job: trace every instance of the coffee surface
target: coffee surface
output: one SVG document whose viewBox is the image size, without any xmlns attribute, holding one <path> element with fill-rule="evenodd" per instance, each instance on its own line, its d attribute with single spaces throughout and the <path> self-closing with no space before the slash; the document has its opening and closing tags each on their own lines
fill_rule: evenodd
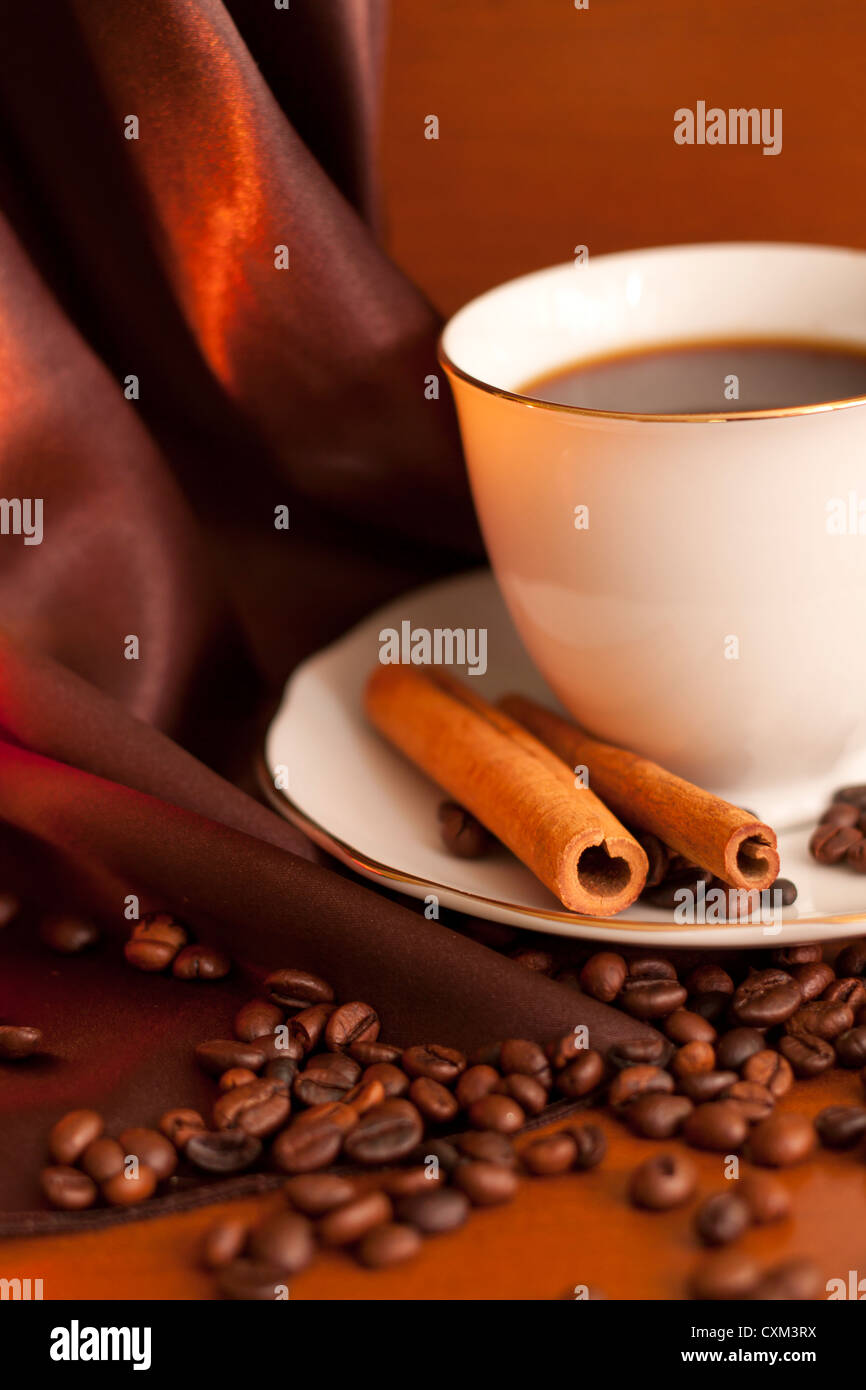
<svg viewBox="0 0 866 1390">
<path fill-rule="evenodd" d="M 781 341 L 732 341 L 672 345 L 577 362 L 535 379 L 522 388 L 522 393 L 535 399 L 590 409 L 637 414 L 683 414 L 728 413 L 821 404 L 866 395 L 866 350 L 828 345 Z"/>
</svg>

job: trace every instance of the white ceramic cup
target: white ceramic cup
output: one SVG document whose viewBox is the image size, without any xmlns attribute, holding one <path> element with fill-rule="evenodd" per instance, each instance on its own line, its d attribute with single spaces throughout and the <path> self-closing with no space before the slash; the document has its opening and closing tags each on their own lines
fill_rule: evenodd
<svg viewBox="0 0 866 1390">
<path fill-rule="evenodd" d="M 866 399 L 729 416 L 635 416 L 534 402 L 520 392 L 526 382 L 582 359 L 657 344 L 754 339 L 823 341 L 866 348 L 866 252 L 788 244 L 724 243 L 622 253 L 546 269 L 503 285 L 469 303 L 448 322 L 440 352 L 454 392 L 475 502 L 495 575 L 516 626 L 533 660 L 566 708 L 595 735 L 638 751 L 781 826 L 815 815 L 836 784 L 866 781 Z"/>
</svg>

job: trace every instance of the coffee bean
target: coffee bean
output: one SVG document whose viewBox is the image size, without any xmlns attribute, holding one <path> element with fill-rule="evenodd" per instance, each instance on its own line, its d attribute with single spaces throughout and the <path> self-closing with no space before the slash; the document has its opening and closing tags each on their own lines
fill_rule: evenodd
<svg viewBox="0 0 866 1390">
<path fill-rule="evenodd" d="M 616 998 L 625 982 L 628 972 L 625 960 L 621 955 L 613 952 L 598 952 L 591 956 L 580 971 L 580 985 L 585 993 L 598 1000 L 608 1003 Z"/>
<path fill-rule="evenodd" d="M 730 1069 L 739 1070 L 750 1057 L 765 1048 L 764 1036 L 756 1028 L 738 1027 L 727 1032 L 719 1039 L 716 1050 L 717 1064 L 720 1069 L 726 1070 Z"/>
<path fill-rule="evenodd" d="M 280 1007 L 266 1000 L 253 999 L 242 1005 L 236 1014 L 233 1027 L 236 1037 L 243 1042 L 254 1043 L 257 1038 L 273 1033 L 276 1028 L 284 1022 L 284 1012 Z"/>
<path fill-rule="evenodd" d="M 535 1176 L 544 1176 L 560 1174 L 569 1170 L 574 1164 L 577 1154 L 577 1145 L 573 1136 L 567 1131 L 560 1131 L 534 1140 L 521 1151 L 521 1159 L 527 1170 Z"/>
<path fill-rule="evenodd" d="M 793 1084 L 793 1076 L 792 1069 L 787 1059 L 771 1049 L 766 1049 L 754 1054 L 747 1060 L 742 1069 L 743 1079 L 763 1085 L 778 1099 L 787 1093 Z"/>
<path fill-rule="evenodd" d="M 256 1079 L 246 1085 L 237 1087 L 223 1094 L 214 1106 L 213 1117 L 215 1130 L 228 1131 L 238 1130 L 260 1138 L 272 1134 L 286 1124 L 290 1113 L 290 1100 L 280 1082 L 270 1080 Z"/>
<path fill-rule="evenodd" d="M 423 1122 L 416 1107 L 405 1099 L 390 1099 L 365 1113 L 346 1137 L 344 1146 L 347 1156 L 354 1161 L 367 1165 L 393 1162 L 405 1156 L 421 1139 L 423 1132 Z"/>
<path fill-rule="evenodd" d="M 264 987 L 271 1001 L 284 1009 L 299 1011 L 312 1004 L 332 1002 L 335 997 L 333 989 L 329 983 L 318 976 L 304 970 L 280 969 L 269 974 L 264 981 Z"/>
<path fill-rule="evenodd" d="M 516 1194 L 519 1184 L 516 1172 L 512 1169 L 498 1164 L 481 1161 L 467 1161 L 459 1166 L 454 1174 L 453 1180 L 456 1187 L 468 1197 L 474 1206 L 488 1206 L 501 1204 L 512 1200 Z"/>
<path fill-rule="evenodd" d="M 458 1079 L 455 1090 L 457 1101 L 460 1107 L 465 1109 L 475 1101 L 490 1093 L 500 1082 L 502 1078 L 495 1068 L 485 1065 L 476 1065 L 468 1068 Z"/>
<path fill-rule="evenodd" d="M 556 1070 L 560 1070 L 578 1057 L 585 1050 L 582 1037 L 574 1031 L 548 1042 L 544 1046 L 545 1054 L 552 1067 Z"/>
<path fill-rule="evenodd" d="M 379 1105 L 387 1098 L 384 1087 L 380 1081 L 375 1080 L 368 1082 L 360 1082 L 342 1097 L 342 1103 L 353 1110 L 359 1116 Z M 457 1108 L 455 1102 L 455 1114 Z"/>
<path fill-rule="evenodd" d="M 799 943 L 791 946 L 780 948 L 772 952 L 772 961 L 774 965 L 789 969 L 795 966 L 812 963 L 820 962 L 822 958 L 822 946 L 818 943 Z"/>
<path fill-rule="evenodd" d="M 534 948 L 520 948 L 510 953 L 510 958 L 519 964 L 538 973 L 551 975 L 556 965 L 551 953 Z"/>
<path fill-rule="evenodd" d="M 866 1108 L 855 1105 L 837 1105 L 825 1108 L 815 1117 L 814 1124 L 820 1140 L 824 1146 L 833 1149 L 850 1149 L 866 1134 Z"/>
<path fill-rule="evenodd" d="M 734 984 L 730 975 L 720 966 L 711 962 L 704 962 L 695 967 L 686 978 L 684 982 L 690 995 L 697 994 L 715 993 L 734 994 Z"/>
<path fill-rule="evenodd" d="M 293 1124 L 279 1133 L 273 1143 L 272 1156 L 274 1162 L 279 1169 L 291 1174 L 307 1174 L 329 1166 L 334 1161 L 342 1146 L 346 1131 L 330 1119 L 320 1119 L 302 1124 L 296 1119 Z"/>
<path fill-rule="evenodd" d="M 730 994 L 716 991 L 692 995 L 688 1001 L 690 1010 L 696 1013 L 717 1027 L 721 1027 L 727 1017 L 730 1006 Z"/>
<path fill-rule="evenodd" d="M 719 1070 L 711 1072 L 695 1073 L 678 1078 L 677 1090 L 696 1105 L 719 1099 L 739 1078 L 737 1073 L 729 1070 L 724 1071 Z"/>
<path fill-rule="evenodd" d="M 860 815 L 860 808 L 856 805 L 841 801 L 831 804 L 820 818 L 819 824 L 825 826 L 849 828 L 857 825 Z"/>
<path fill-rule="evenodd" d="M 859 873 L 866 873 L 866 841 L 862 838 L 865 821 L 863 812 L 861 813 L 857 829 L 861 836 L 859 840 L 848 847 L 843 860 L 849 868 Z M 850 831 L 842 833 L 854 833 Z"/>
<path fill-rule="evenodd" d="M 659 1036 L 654 1038 L 628 1040 L 611 1046 L 606 1055 L 607 1062 L 617 1071 L 622 1070 L 638 1065 L 661 1067 L 665 1066 L 673 1053 L 673 1045 L 667 1040 Z"/>
<path fill-rule="evenodd" d="M 149 1199 L 155 1192 L 158 1180 L 157 1174 L 147 1164 L 139 1163 L 137 1170 L 124 1170 L 105 1181 L 101 1186 L 102 1195 L 109 1205 L 123 1207 L 136 1205 Z"/>
<path fill-rule="evenodd" d="M 646 889 L 641 894 L 641 900 L 659 909 L 671 911 L 678 907 L 682 901 L 681 893 L 685 890 L 697 897 L 699 884 L 708 885 L 712 879 L 712 873 L 689 866 L 670 872 L 666 878 L 659 886 Z"/>
<path fill-rule="evenodd" d="M 272 1301 L 285 1298 L 287 1289 L 286 1271 L 277 1266 L 241 1257 L 232 1261 L 218 1272 L 217 1284 L 221 1297 L 235 1301 Z"/>
<path fill-rule="evenodd" d="M 423 1243 L 419 1233 L 412 1225 L 393 1222 L 386 1222 L 367 1232 L 360 1242 L 357 1252 L 357 1256 L 361 1264 L 370 1269 L 379 1269 L 402 1263 L 418 1254 Z"/>
<path fill-rule="evenodd" d="M 792 967 L 792 974 L 800 986 L 804 1002 L 808 1002 L 818 998 L 835 977 L 830 966 L 823 962 L 818 962 Z"/>
<path fill-rule="evenodd" d="M 846 1068 L 857 1068 L 866 1065 L 866 1026 L 860 1025 L 848 1030 L 835 1039 L 834 1045 L 837 1059 L 840 1065 Z"/>
<path fill-rule="evenodd" d="M 335 1004 L 322 1002 L 301 1010 L 290 1019 L 287 1026 L 290 1039 L 293 1043 L 299 1044 L 303 1054 L 309 1054 L 319 1045 L 330 1019 L 337 1010 Z"/>
<path fill-rule="evenodd" d="M 140 1162 L 153 1170 L 158 1180 L 165 1180 L 173 1174 L 177 1166 L 178 1156 L 174 1145 L 158 1130 L 142 1127 L 133 1127 L 123 1130 L 117 1139 L 125 1157 L 135 1156 Z"/>
<path fill-rule="evenodd" d="M 761 1122 L 751 1131 L 750 1150 L 753 1161 L 763 1166 L 784 1167 L 800 1163 L 810 1156 L 815 1146 L 816 1135 L 813 1123 L 806 1117 L 795 1112 L 775 1113 Z"/>
<path fill-rule="evenodd" d="M 733 996 L 732 1013 L 738 1023 L 759 1028 L 770 1027 L 782 1022 L 793 1014 L 800 1006 L 802 999 L 800 987 L 790 974 L 777 968 L 754 972 L 740 985 Z"/>
<path fill-rule="evenodd" d="M 624 1113 L 624 1118 L 634 1133 L 649 1139 L 668 1139 L 678 1132 L 686 1118 L 694 1108 L 688 1097 L 657 1092 L 644 1094 L 629 1104 Z"/>
<path fill-rule="evenodd" d="M 735 1106 L 749 1124 L 754 1123 L 772 1113 L 775 1107 L 775 1099 L 767 1087 L 755 1082 L 742 1080 L 736 1082 L 723 1093 L 722 1098 Z"/>
<path fill-rule="evenodd" d="M 724 1100 L 718 1100 L 697 1106 L 685 1120 L 681 1133 L 686 1142 L 698 1148 L 717 1152 L 728 1153 L 736 1152 L 744 1143 L 748 1133 L 748 1123 L 736 1105 Z"/>
<path fill-rule="evenodd" d="M 734 1191 L 723 1191 L 710 1196 L 701 1203 L 695 1215 L 695 1226 L 698 1237 L 706 1244 L 714 1246 L 727 1244 L 739 1238 L 750 1226 L 752 1219 L 750 1207 L 744 1199 Z"/>
<path fill-rule="evenodd" d="M 334 1174 L 310 1173 L 288 1178 L 283 1189 L 290 1204 L 293 1208 L 308 1216 L 317 1217 L 349 1201 L 357 1195 L 357 1187 L 351 1180 Z"/>
<path fill-rule="evenodd" d="M 489 1129 L 504 1134 L 511 1134 L 522 1128 L 525 1122 L 525 1115 L 519 1104 L 509 1097 L 497 1094 L 490 1094 L 473 1103 L 468 1110 L 468 1118 L 472 1127 L 478 1129 Z"/>
<path fill-rule="evenodd" d="M 74 1164 L 90 1143 L 102 1134 L 104 1127 L 102 1116 L 94 1110 L 82 1109 L 69 1112 L 56 1122 L 49 1134 L 49 1151 L 55 1162 L 60 1165 Z"/>
<path fill-rule="evenodd" d="M 382 1176 L 380 1185 L 385 1192 L 394 1199 L 429 1191 L 446 1181 L 446 1173 L 444 1168 L 435 1168 L 431 1165 L 422 1167 L 415 1166 L 386 1173 Z"/>
<path fill-rule="evenodd" d="M 226 1092 L 240 1086 L 256 1081 L 255 1073 L 245 1068 L 231 1068 L 219 1078 L 219 1088 L 221 1092 Z M 284 1094 L 288 1088 L 284 1082 L 279 1082 Z"/>
<path fill-rule="evenodd" d="M 196 980 L 207 981 L 223 979 L 230 973 L 232 963 L 230 957 L 216 947 L 198 944 L 184 947 L 173 960 L 172 973 L 174 977 L 189 981 Z"/>
<path fill-rule="evenodd" d="M 818 1000 L 805 1004 L 786 1020 L 785 1029 L 786 1033 L 794 1035 L 807 1034 L 830 1041 L 851 1028 L 854 1024 L 854 1012 L 847 1004 L 830 1001 Z"/>
<path fill-rule="evenodd" d="M 738 1180 L 737 1190 L 748 1206 L 754 1223 L 759 1225 L 770 1224 L 788 1217 L 791 1207 L 791 1198 L 787 1188 L 773 1175 L 760 1172 L 751 1172 Z"/>
<path fill-rule="evenodd" d="M 59 954 L 70 955 L 78 954 L 96 945 L 100 938 L 99 929 L 89 919 L 66 914 L 57 914 L 44 917 L 39 924 L 39 936 L 44 945 Z"/>
<path fill-rule="evenodd" d="M 356 1110 L 340 1101 L 315 1105 L 295 1115 L 291 1127 L 295 1130 L 327 1126 L 338 1130 L 344 1135 L 358 1124 L 359 1116 Z"/>
<path fill-rule="evenodd" d="M 684 1045 L 676 1052 L 671 1063 L 671 1069 L 677 1077 L 681 1077 L 698 1073 L 707 1073 L 714 1070 L 716 1061 L 715 1052 L 711 1044 L 706 1042 L 694 1041 Z"/>
<path fill-rule="evenodd" d="M 51 1206 L 64 1210 L 81 1210 L 93 1205 L 97 1196 L 97 1187 L 93 1180 L 86 1174 L 73 1167 L 65 1165 L 44 1167 L 40 1175 L 40 1182 L 43 1193 Z"/>
<path fill-rule="evenodd" d="M 27 1026 L 3 1025 L 0 1028 L 0 1060 L 8 1061 L 25 1059 L 38 1051 L 42 1043 L 42 1032 L 39 1028 Z"/>
<path fill-rule="evenodd" d="M 618 1005 L 634 1017 L 643 1020 L 650 1020 L 662 1018 L 680 1008 L 685 1004 L 687 997 L 686 989 L 676 981 L 663 978 L 634 978 L 628 977 L 618 997 Z"/>
<path fill-rule="evenodd" d="M 319 1221 L 317 1231 L 320 1241 L 327 1246 L 341 1246 L 353 1243 L 360 1239 L 371 1229 L 392 1219 L 393 1211 L 391 1200 L 384 1192 L 375 1190 L 361 1194 L 344 1205 L 333 1210 Z"/>
<path fill-rule="evenodd" d="M 620 1072 L 615 1076 L 608 1089 L 608 1102 L 616 1110 L 628 1105 L 642 1095 L 657 1092 L 673 1092 L 675 1083 L 669 1073 L 656 1066 L 646 1065 L 635 1065 Z"/>
<path fill-rule="evenodd" d="M 184 1151 L 187 1143 L 192 1134 L 206 1130 L 206 1124 L 199 1112 L 189 1109 L 176 1109 L 165 1112 L 159 1122 L 159 1129 L 179 1150 Z"/>
<path fill-rule="evenodd" d="M 866 800 L 866 784 L 858 784 L 845 786 L 836 790 L 833 795 L 832 799 L 833 803 L 846 802 L 860 806 L 863 801 Z"/>
<path fill-rule="evenodd" d="M 433 1123 L 445 1123 L 453 1119 L 458 1114 L 459 1104 L 454 1094 L 440 1083 L 428 1077 L 416 1077 L 409 1086 L 409 1098 L 422 1114 Z"/>
<path fill-rule="evenodd" d="M 777 902 L 783 907 L 791 906 L 796 902 L 798 895 L 798 891 L 796 886 L 792 881 L 779 876 L 771 886 L 771 892 L 779 896 L 771 901 Z"/>
<path fill-rule="evenodd" d="M 466 1059 L 461 1052 L 436 1044 L 412 1046 L 402 1053 L 402 1067 L 412 1077 L 426 1076 L 445 1085 L 454 1083 L 466 1068 Z"/>
<path fill-rule="evenodd" d="M 551 1069 L 544 1051 L 536 1042 L 520 1039 L 507 1039 L 500 1046 L 499 1068 L 503 1074 L 516 1073 L 532 1077 L 548 1089 L 552 1082 Z"/>
<path fill-rule="evenodd" d="M 809 851 L 820 864 L 831 865 L 838 864 L 845 858 L 852 848 L 860 843 L 863 837 L 859 829 L 854 826 L 845 826 L 830 824 L 819 824 L 813 832 L 809 841 Z"/>
<path fill-rule="evenodd" d="M 402 1050 L 396 1047 L 385 1044 L 377 1040 L 356 1042 L 351 1044 L 348 1049 L 349 1054 L 364 1067 L 380 1064 L 399 1064 L 402 1054 Z"/>
<path fill-rule="evenodd" d="M 264 1066 L 266 1055 L 260 1039 L 255 1043 L 246 1043 L 231 1039 L 225 1040 L 212 1040 L 199 1044 L 195 1050 L 196 1057 L 201 1067 L 209 1074 L 218 1077 L 232 1068 L 241 1067 L 257 1072 Z"/>
<path fill-rule="evenodd" d="M 205 1234 L 201 1247 L 201 1262 L 205 1268 L 214 1271 L 222 1268 L 241 1255 L 247 1239 L 248 1227 L 247 1222 L 238 1218 L 226 1218 L 212 1225 Z"/>
<path fill-rule="evenodd" d="M 795 1075 L 800 1078 L 810 1078 L 819 1075 L 833 1067 L 835 1060 L 834 1048 L 830 1043 L 814 1035 L 805 1032 L 782 1036 L 779 1042 L 780 1052 L 790 1064 Z"/>
<path fill-rule="evenodd" d="M 127 962 L 136 968 L 146 972 L 159 972 L 171 965 L 178 953 L 187 943 L 187 930 L 167 912 L 149 913 L 136 925 L 124 947 L 124 952 Z"/>
<path fill-rule="evenodd" d="M 311 1223 L 303 1216 L 291 1210 L 266 1217 L 250 1232 L 248 1244 L 249 1254 L 254 1260 L 273 1265 L 287 1274 L 297 1274 L 310 1264 L 316 1251 Z"/>
<path fill-rule="evenodd" d="M 444 847 L 451 854 L 461 859 L 475 860 L 484 857 L 489 851 L 493 842 L 491 837 L 482 824 L 463 807 L 452 801 L 443 801 L 438 808 L 438 820 L 441 839 Z"/>
<path fill-rule="evenodd" d="M 451 1231 L 463 1225 L 468 1217 L 471 1204 L 465 1194 L 453 1188 L 440 1187 L 428 1192 L 402 1198 L 396 1204 L 397 1216 L 401 1222 L 407 1222 L 425 1235 L 433 1235 Z"/>
<path fill-rule="evenodd" d="M 376 1041 L 380 1028 L 380 1022 L 375 1010 L 365 1003 L 358 1001 L 340 1005 L 328 1019 L 325 1029 L 325 1044 L 328 1050 L 336 1052 L 345 1050 L 353 1043 L 359 1041 Z"/>
<path fill-rule="evenodd" d="M 313 1056 L 303 1071 L 298 1074 L 293 1084 L 293 1094 L 303 1104 L 313 1106 L 342 1099 L 356 1084 L 361 1074 L 361 1066 L 353 1059 L 341 1053 L 332 1053 Z"/>
<path fill-rule="evenodd" d="M 541 1113 L 548 1103 L 548 1094 L 544 1087 L 534 1078 L 517 1073 L 512 1073 L 504 1078 L 497 1086 L 497 1091 L 514 1099 L 527 1115 L 535 1115 Z"/>
<path fill-rule="evenodd" d="M 629 1184 L 629 1196 L 634 1205 L 650 1210 L 668 1210 L 684 1204 L 693 1196 L 697 1185 L 697 1172 L 691 1160 L 677 1153 L 667 1153 L 653 1156 L 642 1162 L 632 1174 Z"/>
<path fill-rule="evenodd" d="M 284 1055 L 267 1061 L 261 1074 L 264 1079 L 275 1082 L 287 1093 L 290 1091 L 299 1072 L 299 1062 L 295 1059 Z"/>
<path fill-rule="evenodd" d="M 588 1171 L 601 1163 L 607 1151 L 607 1142 L 603 1129 L 592 1123 L 572 1126 L 569 1131 L 575 1142 L 577 1150 L 573 1166 L 579 1171 Z"/>
<path fill-rule="evenodd" d="M 363 1073 L 363 1082 L 378 1081 L 382 1084 L 386 1098 L 397 1098 L 406 1094 L 410 1084 L 410 1079 L 402 1069 L 390 1063 L 381 1062 L 369 1065 Z M 498 1080 L 498 1073 L 494 1073 L 496 1080 Z"/>
<path fill-rule="evenodd" d="M 457 1137 L 456 1143 L 460 1153 L 469 1158 L 498 1163 L 511 1168 L 517 1164 L 517 1154 L 511 1141 L 504 1135 L 491 1130 L 477 1132 L 469 1131 Z"/>
<path fill-rule="evenodd" d="M 855 1013 L 866 1004 L 866 986 L 860 977 L 840 977 L 829 983 L 822 995 L 823 1000 L 846 1005 Z"/>
<path fill-rule="evenodd" d="M 556 1087 L 562 1095 L 570 1099 L 576 1099 L 588 1094 L 600 1084 L 604 1077 L 604 1064 L 600 1053 L 593 1050 L 585 1050 L 556 1074 Z"/>
<path fill-rule="evenodd" d="M 844 947 L 836 958 L 835 964 L 836 970 L 841 977 L 859 977 L 866 974 L 866 939 L 859 939 L 850 943 Z"/>
<path fill-rule="evenodd" d="M 259 1139 L 240 1130 L 213 1132 L 202 1130 L 191 1134 L 186 1142 L 184 1150 L 186 1158 L 196 1167 L 205 1172 L 228 1174 L 240 1172 L 252 1166 L 261 1153 L 261 1143 Z"/>
<path fill-rule="evenodd" d="M 91 1142 L 79 1157 L 78 1162 L 85 1173 L 97 1183 L 102 1183 L 123 1170 L 126 1151 L 116 1139 L 102 1136 Z"/>
<path fill-rule="evenodd" d="M 708 1257 L 693 1273 L 690 1280 L 690 1294 L 695 1300 L 712 1301 L 746 1300 L 752 1298 L 761 1276 L 760 1268 L 754 1258 L 737 1251 L 723 1249 Z"/>
<path fill-rule="evenodd" d="M 755 1300 L 790 1301 L 810 1301 L 819 1297 L 823 1288 L 821 1271 L 812 1259 L 804 1257 L 796 1257 L 786 1261 L 767 1272 L 760 1281 L 752 1296 Z"/>
<path fill-rule="evenodd" d="M 711 1023 L 700 1015 L 685 1009 L 677 1009 L 664 1020 L 663 1028 L 666 1034 L 676 1045 L 683 1046 L 695 1042 L 713 1044 L 717 1037 L 717 1031 Z"/>
</svg>

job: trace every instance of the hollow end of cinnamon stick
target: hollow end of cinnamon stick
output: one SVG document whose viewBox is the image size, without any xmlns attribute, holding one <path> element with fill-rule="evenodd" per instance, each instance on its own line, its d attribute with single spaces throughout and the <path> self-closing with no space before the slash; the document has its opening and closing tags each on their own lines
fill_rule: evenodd
<svg viewBox="0 0 866 1390">
<path fill-rule="evenodd" d="M 588 845 L 576 855 L 573 865 L 573 882 L 564 882 L 559 895 L 565 903 L 568 898 L 582 903 L 580 910 L 594 916 L 613 916 L 635 902 L 635 887 L 645 881 L 647 866 L 645 852 L 632 840 L 607 837 L 597 843 Z"/>
<path fill-rule="evenodd" d="M 725 850 L 725 881 L 738 887 L 759 891 L 769 888 L 779 876 L 780 858 L 776 845 L 775 837 L 768 828 L 760 825 L 747 825 L 731 836 Z"/>
</svg>

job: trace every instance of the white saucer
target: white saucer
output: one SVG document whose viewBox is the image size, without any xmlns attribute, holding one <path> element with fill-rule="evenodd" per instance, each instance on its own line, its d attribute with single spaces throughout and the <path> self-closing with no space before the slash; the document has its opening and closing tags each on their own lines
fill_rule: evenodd
<svg viewBox="0 0 866 1390">
<path fill-rule="evenodd" d="M 797 883 L 798 901 L 784 911 L 782 927 L 758 923 L 681 925 L 667 912 L 638 903 L 613 919 L 595 919 L 568 912 L 523 865 L 502 848 L 480 861 L 462 861 L 448 854 L 439 842 L 437 812 L 442 793 L 367 725 L 360 697 L 366 677 L 378 659 L 380 631 L 408 621 L 420 628 L 486 628 L 488 632 L 488 671 L 471 682 L 489 700 L 513 690 L 556 704 L 521 645 L 489 570 L 484 568 L 405 595 L 367 618 L 352 631 L 302 664 L 292 675 L 267 736 L 261 781 L 272 803 L 319 845 L 362 876 L 422 900 L 435 894 L 445 923 L 448 908 L 528 929 L 599 941 L 661 946 L 772 947 L 826 937 L 829 941 L 866 934 L 866 883 L 851 871 L 817 865 L 806 852 L 811 825 L 779 835 L 783 875 Z M 274 788 L 281 768 L 286 788 Z"/>
</svg>

